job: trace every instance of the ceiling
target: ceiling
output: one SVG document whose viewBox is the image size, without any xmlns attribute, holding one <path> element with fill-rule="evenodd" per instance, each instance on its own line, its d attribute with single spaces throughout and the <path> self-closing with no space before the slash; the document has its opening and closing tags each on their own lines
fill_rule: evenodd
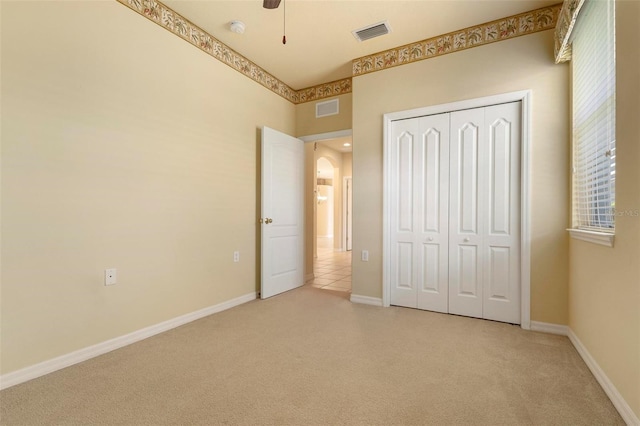
<svg viewBox="0 0 640 426">
<path fill-rule="evenodd" d="M 279 9 L 269 10 L 262 8 L 262 0 L 160 0 L 234 50 L 255 63 L 294 89 L 298 90 L 352 76 L 351 64 L 353 59 L 374 53 L 508 16 L 559 3 L 561 0 L 369 0 L 282 0 Z M 377 23 L 387 20 L 392 30 L 390 34 L 362 42 L 357 41 L 351 32 L 368 25 Z M 245 34 L 238 34 L 230 31 L 229 27 L 232 20 L 241 20 L 246 26 Z M 286 7 L 286 45 L 282 45 L 283 25 L 283 16 Z"/>
<path fill-rule="evenodd" d="M 351 148 L 352 140 L 352 135 L 344 137 L 319 141 L 317 143 L 339 152 L 344 153 L 352 152 L 352 146 Z M 345 142 L 349 144 L 349 146 L 344 146 Z"/>
</svg>

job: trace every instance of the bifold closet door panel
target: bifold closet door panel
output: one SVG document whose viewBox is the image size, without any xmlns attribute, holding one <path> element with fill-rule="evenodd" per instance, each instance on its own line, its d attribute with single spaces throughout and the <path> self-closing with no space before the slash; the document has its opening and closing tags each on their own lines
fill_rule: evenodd
<svg viewBox="0 0 640 426">
<path fill-rule="evenodd" d="M 481 318 L 483 317 L 483 284 L 482 286 L 484 255 L 483 246 L 484 222 L 480 216 L 486 211 L 487 179 L 486 167 L 488 162 L 488 152 L 485 139 L 484 108 L 451 112 L 449 195 L 450 193 L 449 230 L 449 313 Z"/>
<path fill-rule="evenodd" d="M 448 113 L 393 122 L 392 127 L 392 145 L 390 202 L 393 207 L 391 213 L 391 266 L 390 270 L 391 304 L 443 312 L 448 312 L 448 162 L 449 117 Z"/>
<path fill-rule="evenodd" d="M 520 229 L 521 225 L 520 204 L 520 145 L 521 141 L 520 102 L 451 113 L 450 231 L 449 270 L 449 313 L 520 324 Z"/>
<path fill-rule="evenodd" d="M 399 120 L 392 124 L 391 154 L 392 158 L 390 170 L 391 183 L 390 192 L 391 213 L 390 224 L 391 228 L 390 254 L 391 258 L 390 267 L 390 287 L 391 304 L 395 305 L 415 308 L 417 304 L 417 286 L 415 268 L 415 256 L 416 252 L 415 235 L 416 210 L 414 181 L 415 170 L 417 165 L 415 151 L 419 141 L 419 119 Z"/>
<path fill-rule="evenodd" d="M 450 137 L 449 114 L 420 117 L 421 140 L 417 153 L 420 159 L 420 166 L 417 178 L 420 191 L 417 199 L 419 204 L 418 208 L 419 254 L 417 276 L 418 285 L 417 296 L 417 308 L 448 313 L 448 281 L 449 205 L 449 143 Z"/>
<path fill-rule="evenodd" d="M 520 265 L 521 218 L 520 207 L 521 203 L 520 188 L 521 104 L 517 102 L 493 106 L 485 108 L 485 121 L 487 136 L 488 160 L 488 193 L 486 214 L 482 215 L 485 230 L 484 247 L 485 265 L 483 269 L 483 318 L 512 323 L 520 323 L 521 300 Z"/>
</svg>

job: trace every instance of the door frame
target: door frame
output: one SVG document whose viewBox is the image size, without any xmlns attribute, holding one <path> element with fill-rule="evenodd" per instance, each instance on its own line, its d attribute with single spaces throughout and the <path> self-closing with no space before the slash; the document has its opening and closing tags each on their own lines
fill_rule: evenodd
<svg viewBox="0 0 640 426">
<path fill-rule="evenodd" d="M 531 139 L 531 112 L 532 90 L 525 90 L 484 97 L 396 112 L 388 113 L 383 116 L 383 258 L 382 266 L 383 270 L 383 293 L 382 302 L 385 307 L 390 307 L 390 288 L 391 284 L 390 269 L 391 264 L 390 247 L 391 237 L 390 220 L 392 207 L 390 202 L 391 180 L 390 172 L 392 129 L 392 121 L 482 107 L 511 102 L 521 102 L 520 192 L 521 206 L 520 212 L 521 218 L 521 245 L 520 268 L 521 302 L 521 328 L 529 330 L 531 326 L 530 313 L 530 306 L 531 292 L 530 286 L 531 250 L 531 184 L 530 167 L 531 155 L 530 151 Z"/>
<path fill-rule="evenodd" d="M 347 177 L 343 177 L 342 204 L 343 222 L 343 231 L 342 233 L 343 239 L 342 243 L 343 251 L 351 251 L 348 244 L 351 242 L 352 244 L 352 237 L 350 240 L 348 234 L 352 229 L 352 211 L 348 210 L 349 204 L 349 192 L 353 193 L 352 192 L 352 184 L 353 186 L 352 175 Z M 349 218 L 351 218 L 351 223 L 347 223 Z"/>
</svg>

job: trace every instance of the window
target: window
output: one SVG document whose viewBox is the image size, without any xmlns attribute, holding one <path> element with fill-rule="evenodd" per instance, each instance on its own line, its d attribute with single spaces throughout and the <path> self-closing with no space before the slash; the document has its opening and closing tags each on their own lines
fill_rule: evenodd
<svg viewBox="0 0 640 426">
<path fill-rule="evenodd" d="M 614 0 L 586 0 L 580 11 L 572 36 L 573 118 L 573 229 L 598 233 L 614 234 L 615 226 L 615 165 L 616 159 L 615 136 L 615 45 Z"/>
</svg>

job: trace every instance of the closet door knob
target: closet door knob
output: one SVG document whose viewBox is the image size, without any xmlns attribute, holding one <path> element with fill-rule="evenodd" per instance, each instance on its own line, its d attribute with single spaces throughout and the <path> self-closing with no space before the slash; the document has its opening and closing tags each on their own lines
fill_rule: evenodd
<svg viewBox="0 0 640 426">
<path fill-rule="evenodd" d="M 464 242 L 468 242 L 471 240 L 468 238 L 464 238 Z"/>
</svg>

